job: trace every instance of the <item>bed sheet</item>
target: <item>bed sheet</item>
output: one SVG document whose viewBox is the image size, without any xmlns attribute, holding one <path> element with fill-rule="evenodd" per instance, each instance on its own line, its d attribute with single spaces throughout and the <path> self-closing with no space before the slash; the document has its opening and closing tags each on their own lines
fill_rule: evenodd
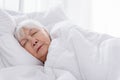
<svg viewBox="0 0 120 80">
<path fill-rule="evenodd" d="M 50 68 L 45 68 L 45 70 L 43 66 L 35 65 L 22 65 L 20 66 L 15 66 L 6 68 L 2 68 L 0 71 L 0 80 L 76 80 L 76 79 L 70 72 L 62 70 L 56 69 L 55 70 Z"/>
</svg>

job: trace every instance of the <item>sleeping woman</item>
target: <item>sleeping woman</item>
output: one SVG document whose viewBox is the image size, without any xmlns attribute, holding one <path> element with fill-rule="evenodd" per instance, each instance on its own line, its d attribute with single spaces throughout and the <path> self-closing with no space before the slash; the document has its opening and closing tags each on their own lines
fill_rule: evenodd
<svg viewBox="0 0 120 80">
<path fill-rule="evenodd" d="M 52 39 L 51 38 L 51 37 L 48 32 L 43 25 L 36 21 L 32 20 L 26 20 L 24 21 L 23 21 L 19 24 L 18 25 L 15 29 L 14 34 L 15 37 L 23 48 L 29 52 L 29 53 L 42 62 L 45 66 L 46 67 L 54 67 L 50 64 L 53 63 L 54 63 L 54 61 L 58 59 L 57 58 L 56 56 L 50 57 L 52 54 L 50 53 L 54 53 L 51 49 L 50 51 L 51 47 L 49 50 L 50 45 L 53 49 L 54 50 L 56 49 L 52 47 L 54 46 L 51 46 Z M 65 79 L 63 78 L 67 79 L 67 76 L 71 76 L 70 79 L 75 80 L 77 79 L 71 74 L 71 72 L 63 70 L 62 69 L 62 74 L 61 72 L 61 68 L 59 73 L 58 71 L 59 71 L 58 69 L 56 72 L 56 68 L 54 68 L 56 73 L 53 73 L 57 75 L 57 77 L 64 75 L 62 78 Z M 49 52 L 50 55 L 51 54 L 48 59 L 48 56 L 47 58 Z M 56 59 L 54 60 L 53 57 L 56 57 Z M 60 53 L 56 51 L 55 51 L 55 53 Z M 59 80 L 58 78 L 57 80 Z M 48 63 L 45 63 L 46 62 Z"/>
<path fill-rule="evenodd" d="M 65 22 L 63 22 L 55 26 L 55 27 L 49 34 L 48 32 L 43 25 L 42 26 L 39 22 L 31 20 L 26 20 L 22 22 L 16 27 L 14 34 L 15 37 L 23 48 L 29 52 L 32 55 L 38 59 L 43 63 L 45 67 L 49 67 L 52 69 L 59 69 L 68 71 L 78 80 L 104 80 L 108 74 L 109 72 L 107 71 L 111 71 L 110 68 L 111 63 L 109 61 L 111 60 L 108 58 L 112 57 L 108 54 L 108 51 L 106 51 L 110 49 L 106 49 L 109 45 L 108 41 L 111 39 L 113 39 L 114 38 L 108 35 L 104 35 L 93 32 L 90 32 L 77 27 L 78 26 Z"/>
<path fill-rule="evenodd" d="M 49 46 L 51 41 L 50 37 L 46 29 L 42 27 L 44 26 L 39 23 L 35 21 L 31 20 L 27 20 L 22 22 L 16 27 L 15 32 L 15 37 L 23 48 L 25 49 L 32 55 L 38 59 L 42 62 L 44 63 L 45 62 L 48 51 Z"/>
</svg>

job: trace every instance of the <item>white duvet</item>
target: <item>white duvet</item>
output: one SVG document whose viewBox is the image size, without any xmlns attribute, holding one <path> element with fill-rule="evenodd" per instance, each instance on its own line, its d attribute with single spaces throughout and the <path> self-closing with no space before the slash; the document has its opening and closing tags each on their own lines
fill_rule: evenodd
<svg viewBox="0 0 120 80">
<path fill-rule="evenodd" d="M 67 22 L 63 21 L 63 22 L 56 24 L 54 29 L 51 32 L 52 42 L 50 47 L 49 52 L 45 66 L 50 67 L 53 69 L 59 69 L 63 70 L 68 71 L 78 80 L 119 80 L 119 76 L 120 70 L 119 72 L 120 62 L 120 58 L 119 60 L 120 54 L 120 40 L 111 36 L 104 34 L 99 34 L 95 32 L 92 32 L 82 29 L 78 26 L 74 25 L 69 22 Z"/>
<path fill-rule="evenodd" d="M 69 22 L 65 21 L 64 21 L 55 25 L 51 32 L 50 33 L 52 40 L 49 50 L 49 52 L 44 67 L 39 66 L 35 65 L 21 66 L 17 66 L 6 68 L 1 69 L 0 74 L 0 80 L 119 80 L 120 78 L 120 74 L 119 67 L 120 69 L 119 62 L 120 64 L 119 55 L 120 51 L 119 50 L 119 45 L 117 44 L 115 46 L 114 43 L 116 40 L 116 39 L 110 36 L 103 34 L 99 34 L 94 32 L 90 32 L 82 29 L 78 26 L 74 25 Z M 117 40 L 119 42 L 116 42 L 119 43 L 120 40 Z"/>
</svg>

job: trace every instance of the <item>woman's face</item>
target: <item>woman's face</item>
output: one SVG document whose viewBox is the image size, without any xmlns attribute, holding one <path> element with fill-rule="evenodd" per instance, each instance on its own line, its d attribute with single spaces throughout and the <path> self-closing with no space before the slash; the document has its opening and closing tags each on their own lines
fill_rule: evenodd
<svg viewBox="0 0 120 80">
<path fill-rule="evenodd" d="M 23 48 L 24 48 L 31 54 L 35 57 L 43 62 L 45 62 L 48 51 L 48 50 L 50 43 L 50 37 L 46 31 L 45 29 L 41 28 L 29 28 L 23 27 L 22 29 L 24 33 L 24 36 L 21 37 L 19 41 Z"/>
</svg>

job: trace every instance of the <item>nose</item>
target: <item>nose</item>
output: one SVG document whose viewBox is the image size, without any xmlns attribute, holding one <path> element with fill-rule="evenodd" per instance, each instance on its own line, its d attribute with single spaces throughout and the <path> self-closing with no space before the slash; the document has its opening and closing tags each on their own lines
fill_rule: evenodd
<svg viewBox="0 0 120 80">
<path fill-rule="evenodd" d="M 33 46 L 35 46 L 38 42 L 38 40 L 34 38 L 30 38 L 31 44 Z"/>
<path fill-rule="evenodd" d="M 38 40 L 34 40 L 32 45 L 35 46 L 38 42 Z"/>
</svg>

